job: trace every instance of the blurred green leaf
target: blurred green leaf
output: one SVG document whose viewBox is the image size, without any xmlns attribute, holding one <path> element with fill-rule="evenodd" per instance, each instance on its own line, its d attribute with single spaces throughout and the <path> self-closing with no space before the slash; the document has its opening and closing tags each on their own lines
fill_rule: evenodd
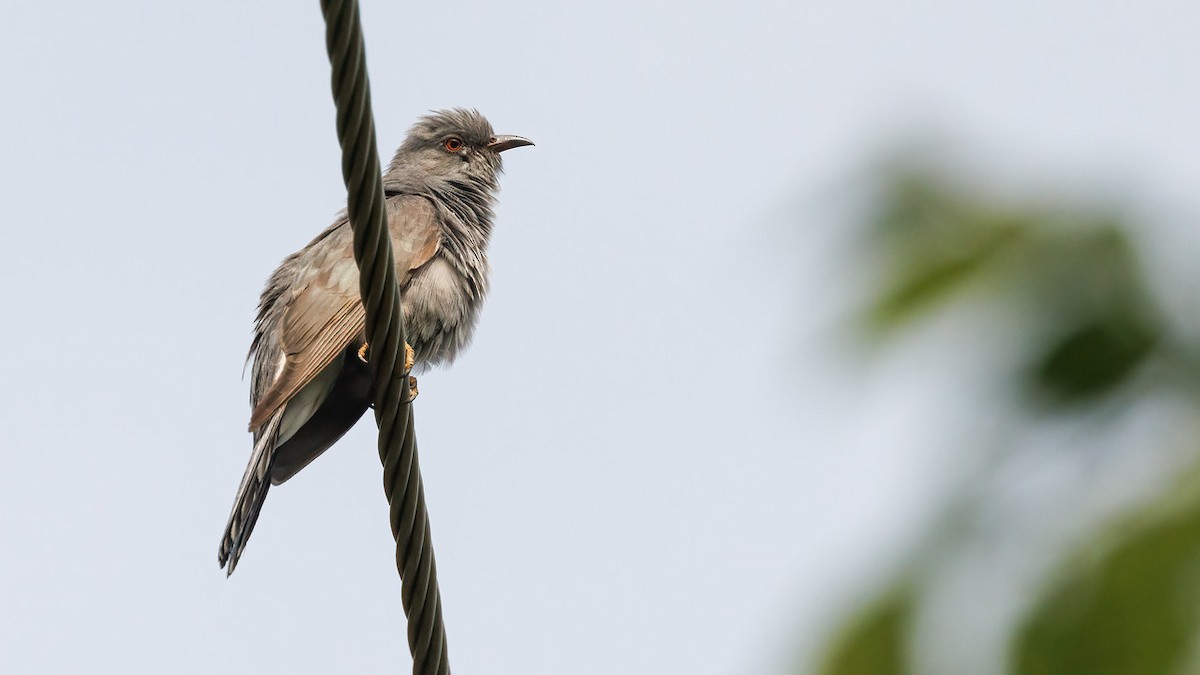
<svg viewBox="0 0 1200 675">
<path fill-rule="evenodd" d="M 1197 627 L 1200 616 L 1200 493 L 1193 490 L 1183 507 L 1138 529 L 1093 564 L 1081 564 L 1045 595 L 1020 632 L 1016 640 L 1015 671 L 1021 675 L 1162 675 L 1195 671 Z"/>
<path fill-rule="evenodd" d="M 1151 352 L 1159 336 L 1159 327 L 1137 313 L 1130 312 L 1085 323 L 1049 345 L 1031 369 L 1031 380 L 1052 403 L 1068 404 L 1088 401 L 1109 392 L 1123 383 Z"/>
<path fill-rule="evenodd" d="M 1074 324 L 1100 316 L 1140 313 L 1144 318 L 1156 314 L 1137 255 L 1122 224 L 1107 218 L 1068 217 L 1062 214 L 1055 216 L 1047 214 L 1046 220 L 1037 225 L 1038 235 L 1014 262 L 1011 286 L 1031 300 L 1031 307 L 1038 313 L 1030 317 L 1034 322 L 1061 319 L 1063 324 Z"/>
<path fill-rule="evenodd" d="M 886 187 L 871 219 L 871 246 L 883 254 L 882 264 L 889 273 L 885 286 L 871 309 L 870 317 L 876 327 L 886 329 L 912 318 L 922 310 L 962 288 L 1024 234 L 1030 224 L 1024 215 L 997 209 L 945 184 L 935 177 L 914 169 L 899 169 L 885 179 Z"/>
<path fill-rule="evenodd" d="M 912 317 L 920 311 L 961 288 L 976 274 L 984 270 L 987 264 L 1020 234 L 1013 228 L 975 233 L 972 241 L 965 241 L 955 250 L 934 255 L 931 249 L 927 255 L 904 263 L 905 268 L 897 273 L 897 278 L 878 300 L 871 312 L 873 322 L 880 327 L 891 327 Z"/>
<path fill-rule="evenodd" d="M 867 316 L 882 335 L 937 303 L 969 288 L 989 290 L 988 303 L 1005 297 L 1027 326 L 1015 326 L 1014 335 L 1025 336 L 1032 358 L 1020 376 L 1029 386 L 1025 392 L 1036 403 L 1060 406 L 1090 402 L 1120 387 L 1155 352 L 1163 327 L 1122 222 L 1101 210 L 1079 206 L 1054 208 L 1041 201 L 1029 204 L 999 202 L 979 195 L 947 178 L 913 168 L 900 167 L 884 178 L 885 188 L 867 227 L 873 236 L 866 242 L 881 258 L 886 275 Z"/>
<path fill-rule="evenodd" d="M 908 588 L 898 588 L 891 592 L 852 622 L 838 638 L 819 671 L 823 675 L 903 675 L 909 672 L 907 653 L 907 644 L 913 612 L 914 599 Z"/>
<path fill-rule="evenodd" d="M 1120 387 L 1154 353 L 1164 330 L 1159 309 L 1149 293 L 1134 250 L 1120 225 L 1107 219 L 1083 220 L 1075 227 L 1053 232 L 1041 249 L 1030 252 L 1032 282 L 1024 292 L 1032 296 L 1035 311 L 1030 320 L 1045 326 L 1026 376 L 1038 403 L 1065 405 L 1090 402 Z"/>
</svg>

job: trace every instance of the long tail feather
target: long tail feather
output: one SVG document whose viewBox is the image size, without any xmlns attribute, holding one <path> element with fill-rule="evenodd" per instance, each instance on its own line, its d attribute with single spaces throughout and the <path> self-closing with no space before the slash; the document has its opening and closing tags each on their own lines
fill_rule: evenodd
<svg viewBox="0 0 1200 675">
<path fill-rule="evenodd" d="M 229 519 L 220 545 L 218 558 L 221 567 L 226 568 L 227 576 L 232 574 L 254 527 L 271 484 L 270 475 L 271 464 L 278 438 L 280 422 L 286 408 L 286 404 L 272 416 L 257 439 L 248 465 L 238 490 Z"/>
</svg>

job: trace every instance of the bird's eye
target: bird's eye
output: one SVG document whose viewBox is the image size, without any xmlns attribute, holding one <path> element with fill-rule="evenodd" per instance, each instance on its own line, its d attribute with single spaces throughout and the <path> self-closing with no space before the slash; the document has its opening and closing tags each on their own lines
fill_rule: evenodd
<svg viewBox="0 0 1200 675">
<path fill-rule="evenodd" d="M 448 152 L 456 153 L 463 148 L 463 141 L 456 137 L 450 137 L 444 141 L 443 146 Z"/>
</svg>

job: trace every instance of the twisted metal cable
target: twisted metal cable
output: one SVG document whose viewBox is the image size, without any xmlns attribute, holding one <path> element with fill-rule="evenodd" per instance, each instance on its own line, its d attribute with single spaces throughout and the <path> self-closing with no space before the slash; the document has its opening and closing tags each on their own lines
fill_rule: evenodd
<svg viewBox="0 0 1200 675">
<path fill-rule="evenodd" d="M 415 675 L 449 675 L 446 639 L 428 518 L 419 468 L 412 413 L 402 355 L 405 342 L 398 279 L 385 217 L 380 162 L 377 152 L 360 19 L 357 0 L 322 0 L 328 53 L 332 68 L 332 88 L 337 110 L 337 132 L 343 153 L 342 170 L 348 193 L 348 214 L 353 233 L 354 255 L 360 271 L 360 291 L 365 311 L 365 327 L 371 350 L 374 410 L 379 432 L 378 448 L 384 471 L 384 488 L 390 507 L 390 524 L 396 543 L 396 562 L 402 583 L 402 605 L 408 621 L 407 634 Z"/>
</svg>

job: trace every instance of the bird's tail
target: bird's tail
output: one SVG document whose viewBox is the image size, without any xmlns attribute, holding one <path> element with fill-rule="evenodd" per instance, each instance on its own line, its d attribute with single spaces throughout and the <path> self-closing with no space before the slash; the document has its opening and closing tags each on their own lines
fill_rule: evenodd
<svg viewBox="0 0 1200 675">
<path fill-rule="evenodd" d="M 221 567 L 226 568 L 227 576 L 232 574 L 254 527 L 271 484 L 270 477 L 271 461 L 277 441 L 280 422 L 283 415 L 283 405 L 269 420 L 256 440 L 250 460 L 238 490 L 220 546 L 218 559 Z"/>
</svg>

